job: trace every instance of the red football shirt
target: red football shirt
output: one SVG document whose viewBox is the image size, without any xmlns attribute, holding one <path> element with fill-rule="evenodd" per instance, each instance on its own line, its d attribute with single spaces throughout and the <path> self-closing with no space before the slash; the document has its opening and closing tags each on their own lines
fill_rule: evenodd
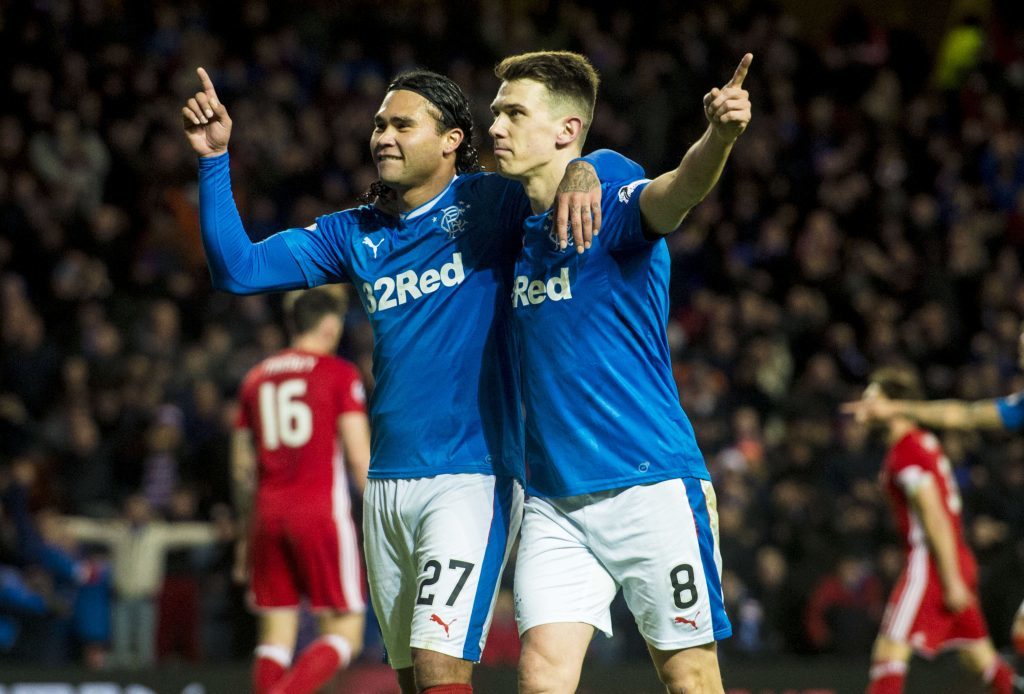
<svg viewBox="0 0 1024 694">
<path fill-rule="evenodd" d="M 251 429 L 258 457 L 258 478 L 257 507 L 264 511 L 295 509 L 295 504 L 331 507 L 332 494 L 347 490 L 347 480 L 337 428 L 339 415 L 350 412 L 365 412 L 365 393 L 356 368 L 353 364 L 333 356 L 319 355 L 296 349 L 286 349 L 264 360 L 248 373 L 242 384 L 237 427 Z"/>
<path fill-rule="evenodd" d="M 922 523 L 909 503 L 908 496 L 929 477 L 933 480 L 942 502 L 942 506 L 955 533 L 958 547 L 966 548 L 960 518 L 962 503 L 956 483 L 953 477 L 950 462 L 943 452 L 936 435 L 920 429 L 913 429 L 892 446 L 885 460 L 881 474 L 882 484 L 891 502 L 907 550 L 925 545 L 927 541 Z"/>
</svg>

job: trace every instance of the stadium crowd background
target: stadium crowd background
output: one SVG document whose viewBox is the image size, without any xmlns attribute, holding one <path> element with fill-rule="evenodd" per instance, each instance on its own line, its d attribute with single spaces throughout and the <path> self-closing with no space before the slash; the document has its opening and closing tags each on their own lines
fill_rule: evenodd
<svg viewBox="0 0 1024 694">
<path fill-rule="evenodd" d="M 351 204 L 375 177 L 367 146 L 372 119 L 390 75 L 418 65 L 448 73 L 471 95 L 483 151 L 497 58 L 527 49 L 578 49 L 591 59 L 604 78 L 588 149 L 613 146 L 657 174 L 674 164 L 704 127 L 701 95 L 725 81 L 744 51 L 756 55 L 748 83 L 756 114 L 716 191 L 669 241 L 673 256 L 671 344 L 682 402 L 693 422 L 718 490 L 725 593 L 737 634 L 722 645 L 726 658 L 784 653 L 867 653 L 902 556 L 875 478 L 884 450 L 863 427 L 837 415 L 838 403 L 856 397 L 873 365 L 907 361 L 922 369 L 931 397 L 988 398 L 1024 388 L 1016 362 L 1024 300 L 1024 11 L 1019 3 L 971 3 L 936 37 L 916 32 L 914 19 L 887 25 L 850 6 L 812 38 L 795 18 L 772 3 L 703 4 L 664 0 L 621 6 L 547 2 L 387 3 L 201 3 L 44 0 L 0 5 L 0 424 L 0 660 L 103 663 L 110 624 L 81 615 L 85 588 L 157 605 L 158 656 L 213 661 L 247 657 L 254 635 L 232 576 L 228 444 L 238 384 L 249 366 L 284 345 L 278 296 L 236 297 L 211 291 L 199 237 L 195 162 L 181 133 L 180 106 L 197 87 L 194 67 L 205 64 L 236 124 L 231 150 L 235 194 L 250 234 L 259 237 Z M 1024 584 L 1024 438 L 944 433 L 942 437 L 964 497 L 966 531 L 982 565 L 981 598 L 997 645 L 1004 643 Z M 54 521 L 54 513 L 110 518 L 147 512 L 139 494 L 159 519 L 213 521 L 215 543 L 171 552 L 149 587 L 131 587 L 103 546 L 81 545 Z M 372 335 L 354 301 L 342 352 L 361 367 L 369 388 Z M 615 639 L 594 641 L 607 659 L 647 659 L 645 646 L 622 608 Z M 35 532 L 61 548 L 74 569 L 65 576 L 26 548 Z M 496 660 L 516 657 L 506 600 L 492 635 Z"/>
</svg>

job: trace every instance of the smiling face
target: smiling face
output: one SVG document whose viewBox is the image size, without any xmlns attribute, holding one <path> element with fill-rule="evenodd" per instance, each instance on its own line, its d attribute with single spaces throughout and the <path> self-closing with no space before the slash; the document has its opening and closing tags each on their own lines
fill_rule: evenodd
<svg viewBox="0 0 1024 694">
<path fill-rule="evenodd" d="M 387 93 L 374 119 L 374 129 L 370 141 L 370 148 L 381 181 L 389 187 L 400 192 L 426 185 L 436 178 L 450 178 L 455 172 L 455 152 L 463 137 L 462 130 L 455 128 L 440 132 L 434 108 L 429 101 L 417 93 L 405 90 L 396 90 Z"/>
<path fill-rule="evenodd" d="M 503 82 L 491 107 L 494 120 L 488 132 L 494 140 L 494 150 L 498 171 L 501 175 L 518 180 L 526 178 L 552 160 L 562 146 L 568 145 L 578 138 L 571 133 L 573 128 L 578 128 L 580 118 L 562 113 L 560 109 L 554 108 L 548 89 L 542 83 L 529 79 L 518 79 Z M 575 119 L 576 125 L 570 124 Z"/>
</svg>

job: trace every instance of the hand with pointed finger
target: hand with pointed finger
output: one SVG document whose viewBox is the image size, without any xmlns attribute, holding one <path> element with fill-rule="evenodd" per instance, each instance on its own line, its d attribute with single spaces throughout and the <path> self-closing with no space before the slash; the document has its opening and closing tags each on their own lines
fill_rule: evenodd
<svg viewBox="0 0 1024 694">
<path fill-rule="evenodd" d="M 751 119 L 751 105 L 748 92 L 741 87 L 753 59 L 753 54 L 747 53 L 743 57 L 729 82 L 721 89 L 715 88 L 705 95 L 703 102 L 706 116 L 716 135 L 728 142 L 734 142 L 745 130 Z"/>
<path fill-rule="evenodd" d="M 218 156 L 226 152 L 231 131 L 232 123 L 226 108 L 219 99 L 209 76 L 203 67 L 199 67 L 197 71 L 202 87 L 202 91 L 197 92 L 182 109 L 184 130 L 191 146 L 200 157 L 209 157 Z"/>
<path fill-rule="evenodd" d="M 840 413 L 853 416 L 858 423 L 869 423 L 877 421 L 885 421 L 894 417 L 897 412 L 896 407 L 891 400 L 882 395 L 877 395 L 870 397 L 866 397 L 858 401 L 843 403 L 840 407 Z"/>
<path fill-rule="evenodd" d="M 601 185 L 593 166 L 585 161 L 574 161 L 567 166 L 565 173 L 556 191 L 555 206 L 555 228 L 557 241 L 561 249 L 567 248 L 568 240 L 568 232 L 571 231 L 577 253 L 582 253 L 591 246 L 592 238 L 599 233 L 601 225 Z"/>
</svg>

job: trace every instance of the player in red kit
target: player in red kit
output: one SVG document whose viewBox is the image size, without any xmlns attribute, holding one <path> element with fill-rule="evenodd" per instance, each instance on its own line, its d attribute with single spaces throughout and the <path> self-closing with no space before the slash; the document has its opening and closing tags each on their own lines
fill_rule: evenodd
<svg viewBox="0 0 1024 694">
<path fill-rule="evenodd" d="M 245 376 L 239 397 L 240 407 L 232 454 L 237 501 L 249 524 L 247 546 L 240 546 L 237 569 L 246 566 L 250 576 L 250 601 L 261 618 L 253 675 L 255 692 L 274 694 L 315 692 L 362 650 L 365 598 L 357 536 L 351 513 L 349 479 L 362 493 L 369 463 L 369 431 L 363 387 L 355 366 L 334 356 L 342 331 L 343 301 L 329 289 L 292 292 L 285 297 L 286 319 L 293 339 L 290 347 L 262 361 Z M 300 600 L 304 595 L 319 618 L 321 637 L 312 643 L 291 667 L 298 626 Z"/>
<path fill-rule="evenodd" d="M 1024 392 L 1019 391 L 1006 396 L 971 401 L 954 399 L 945 399 L 933 401 L 913 400 L 901 400 L 879 397 L 847 403 L 843 406 L 843 411 L 854 416 L 861 422 L 885 421 L 897 416 L 911 417 L 923 425 L 935 429 L 950 429 L 970 431 L 1024 431 Z M 1019 655 L 1024 656 L 1024 601 L 1016 613 L 1012 629 L 1012 636 L 1015 649 Z M 1018 366 L 1024 371 L 1024 323 L 1019 338 Z"/>
<path fill-rule="evenodd" d="M 977 600 L 978 572 L 976 562 L 964 539 L 960 519 L 961 501 L 948 458 L 944 455 L 937 438 L 909 417 L 894 417 L 884 423 L 890 447 L 881 472 L 881 484 L 891 503 L 907 554 L 905 567 L 891 595 L 873 651 L 868 694 L 898 694 L 903 691 L 908 662 L 912 653 L 928 657 L 947 649 L 958 649 L 964 662 L 982 678 L 991 693 L 1012 694 L 1016 677 L 994 648 Z M 874 373 L 864 395 L 866 400 L 876 397 L 918 399 L 922 390 L 914 371 L 902 368 L 885 368 Z"/>
</svg>

